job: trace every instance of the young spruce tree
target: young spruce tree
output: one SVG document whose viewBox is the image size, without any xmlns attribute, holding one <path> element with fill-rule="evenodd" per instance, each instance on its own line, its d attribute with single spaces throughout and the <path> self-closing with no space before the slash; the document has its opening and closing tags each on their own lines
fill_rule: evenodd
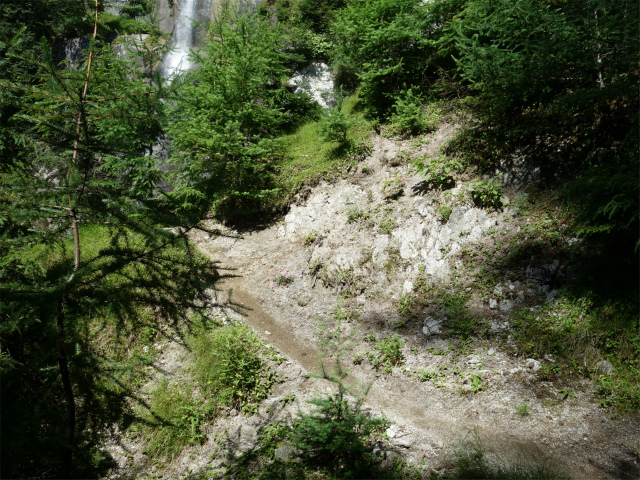
<svg viewBox="0 0 640 480">
<path fill-rule="evenodd" d="M 142 65 L 153 65 L 158 39 L 124 43 L 125 55 L 118 55 L 98 37 L 98 0 L 93 3 L 94 28 L 91 43 L 81 68 L 55 65 L 45 39 L 42 46 L 45 63 L 39 66 L 39 83 L 23 83 L 11 78 L 0 78 L 0 99 L 12 116 L 2 119 L 8 149 L 0 148 L 3 154 L 0 182 L 0 367 L 2 374 L 2 478 L 32 477 L 87 478 L 106 466 L 104 455 L 97 447 L 102 432 L 132 420 L 129 399 L 140 372 L 152 359 L 131 341 L 144 332 L 175 332 L 191 310 L 203 312 L 209 300 L 205 292 L 217 278 L 216 268 L 194 251 L 185 236 L 198 220 L 172 215 L 181 205 L 158 199 L 155 186 L 160 179 L 152 146 L 161 132 L 167 88 Z M 19 40 L 9 45 L 9 55 L 21 55 Z"/>
</svg>

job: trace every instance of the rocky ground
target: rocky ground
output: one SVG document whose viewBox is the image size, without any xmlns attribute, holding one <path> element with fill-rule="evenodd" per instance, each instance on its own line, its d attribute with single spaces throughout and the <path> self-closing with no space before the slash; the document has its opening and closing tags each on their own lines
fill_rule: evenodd
<svg viewBox="0 0 640 480">
<path fill-rule="evenodd" d="M 209 427 L 207 444 L 185 451 L 163 475 L 174 478 L 195 472 L 220 468 L 224 452 L 235 454 L 254 448 L 259 430 L 275 420 L 284 420 L 309 407 L 304 401 L 333 387 L 328 382 L 306 376 L 319 368 L 316 319 L 329 324 L 340 315 L 347 330 L 359 328 L 355 338 L 360 344 L 351 354 L 349 367 L 354 378 L 374 384 L 365 401 L 370 412 L 381 412 L 394 423 L 377 449 L 383 455 L 426 466 L 426 471 L 447 471 L 451 449 L 476 430 L 488 452 L 505 459 L 548 464 L 571 478 L 639 478 L 640 461 L 634 450 L 640 440 L 638 418 L 614 419 L 599 406 L 591 381 L 574 381 L 564 384 L 542 381 L 537 373 L 541 366 L 555 363 L 552 357 L 530 359 L 512 354 L 509 317 L 515 307 L 536 308 L 538 303 L 555 299 L 552 280 L 561 268 L 555 258 L 533 259 L 517 279 L 501 283 L 487 295 L 476 294 L 473 275 L 465 275 L 460 252 L 492 248 L 498 241 L 493 232 L 517 232 L 528 220 L 516 215 L 516 207 L 508 204 L 501 212 L 476 208 L 465 194 L 464 180 L 444 194 L 431 192 L 407 165 L 411 156 L 434 155 L 456 127 L 446 124 L 436 132 L 417 140 L 399 141 L 376 136 L 372 153 L 349 177 L 304 190 L 281 222 L 264 228 L 229 229 L 217 224 L 207 227 L 223 231 L 221 236 L 198 232 L 192 239 L 200 249 L 234 275 L 221 284 L 220 300 L 226 300 L 230 289 L 237 317 L 243 319 L 288 360 L 275 366 L 283 379 L 255 416 L 245 418 L 233 410 Z M 398 314 L 398 305 L 426 278 L 432 285 L 454 285 L 473 296 L 471 303 L 489 319 L 492 335 L 464 343 L 448 334 L 444 319 L 435 314 L 412 321 Z M 372 366 L 369 355 L 376 343 L 397 334 L 404 342 L 401 348 L 404 360 L 386 370 Z M 140 445 L 122 438 L 110 447 L 123 468 L 114 477 L 143 464 Z M 176 345 L 166 344 L 159 362 L 165 371 L 179 379 L 187 354 Z M 507 194 L 513 201 L 520 193 L 517 183 Z M 444 201 L 451 209 L 446 216 L 441 213 Z"/>
</svg>

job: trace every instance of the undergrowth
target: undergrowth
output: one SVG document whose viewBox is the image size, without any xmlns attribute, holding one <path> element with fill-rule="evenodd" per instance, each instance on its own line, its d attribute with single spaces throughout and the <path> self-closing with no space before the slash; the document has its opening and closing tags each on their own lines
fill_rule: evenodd
<svg viewBox="0 0 640 480">
<path fill-rule="evenodd" d="M 170 460 L 187 446 L 201 444 L 207 441 L 202 429 L 204 425 L 213 421 L 223 408 L 234 408 L 247 415 L 255 413 L 260 402 L 268 396 L 278 377 L 264 359 L 280 360 L 246 325 L 221 326 L 209 331 L 201 328 L 187 341 L 191 350 L 190 379 L 176 383 L 163 379 L 150 393 L 149 409 L 139 407 L 141 419 L 128 432 L 141 435 L 147 442 L 145 453 L 152 457 Z"/>
</svg>

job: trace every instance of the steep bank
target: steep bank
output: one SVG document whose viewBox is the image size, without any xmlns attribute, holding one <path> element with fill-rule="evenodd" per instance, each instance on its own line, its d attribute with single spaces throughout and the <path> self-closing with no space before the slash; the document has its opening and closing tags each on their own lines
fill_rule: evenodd
<svg viewBox="0 0 640 480">
<path fill-rule="evenodd" d="M 456 128 L 449 124 L 422 139 L 422 144 L 376 137 L 373 154 L 360 165 L 358 173 L 333 184 L 323 184 L 304 193 L 279 224 L 262 230 L 226 231 L 230 236 L 213 238 L 201 233 L 193 239 L 205 253 L 241 277 L 228 281 L 223 288 L 233 288 L 232 299 L 243 305 L 247 320 L 271 344 L 306 371 L 317 371 L 315 318 L 330 322 L 339 307 L 351 328 L 361 325 L 359 353 L 366 359 L 371 333 L 378 341 L 398 333 L 405 342 L 402 349 L 405 361 L 386 375 L 362 360 L 351 367 L 355 378 L 375 382 L 366 403 L 374 411 L 381 411 L 395 422 L 387 446 L 415 465 L 424 460 L 429 468 L 440 470 L 447 467 L 447 450 L 476 427 L 489 450 L 511 460 L 522 457 L 545 461 L 572 478 L 633 478 L 639 470 L 632 449 L 640 426 L 636 419 L 612 420 L 593 397 L 594 387 L 590 381 L 544 381 L 538 372 L 540 364 L 553 365 L 553 359 L 530 359 L 511 353 L 510 312 L 519 306 L 539 302 L 541 294 L 553 295 L 545 276 L 536 280 L 530 271 L 546 272 L 545 261 L 553 265 L 554 258 L 539 259 L 522 273 L 523 280 L 502 285 L 513 294 L 489 299 L 476 294 L 471 303 L 486 314 L 494 335 L 461 344 L 438 319 L 407 320 L 398 313 L 398 299 L 410 293 L 421 276 L 448 289 L 472 289 L 461 283 L 456 271 L 465 269 L 455 254 L 467 248 L 490 249 L 496 242 L 493 232 L 524 229 L 527 219 L 517 217 L 514 206 L 494 213 L 465 204 L 454 206 L 446 222 L 436 210 L 438 195 L 421 192 L 422 179 L 407 170 L 406 155 L 434 155 Z M 436 373 L 437 381 L 421 383 L 413 372 L 422 368 Z M 289 387 L 301 405 L 310 395 L 309 390 Z M 402 188 L 402 193 L 388 197 L 389 185 Z M 526 405 L 527 416 L 518 414 L 518 405 Z M 385 233 L 386 220 L 393 223 Z"/>
</svg>

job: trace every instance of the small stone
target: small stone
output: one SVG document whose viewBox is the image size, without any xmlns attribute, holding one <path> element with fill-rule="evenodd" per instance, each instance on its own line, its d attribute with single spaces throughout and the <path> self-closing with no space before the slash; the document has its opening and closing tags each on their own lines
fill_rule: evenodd
<svg viewBox="0 0 640 480">
<path fill-rule="evenodd" d="M 298 449 L 294 447 L 286 445 L 276 448 L 274 454 L 275 459 L 285 462 L 291 461 L 295 462 L 299 462 L 302 460 L 299 457 L 302 452 Z"/>
<path fill-rule="evenodd" d="M 481 362 L 477 359 L 472 359 L 465 362 L 469 365 L 475 365 L 480 363 Z"/>
<path fill-rule="evenodd" d="M 493 348 L 489 349 L 489 350 L 487 354 L 491 356 L 495 354 L 496 352 L 494 348 Z"/>
<path fill-rule="evenodd" d="M 441 320 L 437 320 L 430 316 L 427 316 L 424 321 L 423 326 L 423 333 L 428 336 L 441 333 L 441 326 L 442 322 Z"/>
<path fill-rule="evenodd" d="M 525 365 L 525 367 L 529 369 L 533 372 L 536 372 L 540 370 L 541 366 L 539 361 L 532 359 L 527 359 Z"/>
<path fill-rule="evenodd" d="M 266 336 L 267 335 L 271 335 L 271 332 L 269 331 L 265 331 Z"/>
<path fill-rule="evenodd" d="M 600 373 L 610 376 L 614 374 L 615 369 L 611 362 L 610 362 L 606 360 L 600 360 L 596 365 L 596 370 Z"/>
<path fill-rule="evenodd" d="M 506 313 L 510 312 L 514 307 L 514 302 L 511 300 L 506 299 L 500 302 L 500 310 Z"/>
<path fill-rule="evenodd" d="M 409 448 L 412 446 L 412 442 L 410 438 L 405 436 L 406 437 L 396 438 L 393 443 L 393 444 L 400 447 L 405 448 Z"/>
<path fill-rule="evenodd" d="M 489 302 L 489 308 L 492 309 L 492 310 L 497 308 L 498 307 L 498 303 L 496 299 L 490 299 Z"/>
<path fill-rule="evenodd" d="M 517 367 L 512 369 L 509 372 L 510 374 L 514 374 L 520 372 L 521 370 L 522 369 Z"/>
</svg>

